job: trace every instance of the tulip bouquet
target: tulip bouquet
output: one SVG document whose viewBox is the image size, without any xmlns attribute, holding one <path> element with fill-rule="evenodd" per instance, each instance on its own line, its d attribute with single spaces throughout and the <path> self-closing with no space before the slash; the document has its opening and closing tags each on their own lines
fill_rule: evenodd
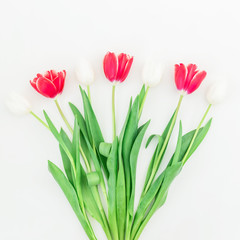
<svg viewBox="0 0 240 240">
<path fill-rule="evenodd" d="M 185 95 L 193 93 L 200 85 L 206 76 L 206 72 L 198 70 L 196 65 L 190 63 L 186 68 L 184 64 L 175 64 L 175 83 L 180 95 L 178 103 L 168 123 L 161 134 L 151 135 L 146 142 L 146 148 L 154 138 L 158 139 L 150 161 L 141 195 L 137 205 L 135 199 L 136 171 L 138 156 L 143 139 L 150 122 L 150 120 L 139 127 L 139 123 L 149 88 L 157 84 L 160 79 L 160 65 L 148 61 L 143 70 L 144 84 L 138 95 L 134 99 L 130 99 L 129 107 L 125 117 L 125 122 L 119 135 L 116 131 L 115 114 L 115 92 L 117 84 L 123 82 L 127 77 L 132 65 L 133 57 L 122 53 L 118 56 L 110 52 L 105 55 L 103 62 L 103 69 L 106 77 L 112 84 L 112 114 L 113 136 L 111 143 L 106 143 L 91 103 L 89 86 L 93 80 L 93 72 L 88 62 L 82 60 L 76 72 L 80 82 L 87 84 L 87 92 L 80 85 L 80 91 L 83 104 L 84 114 L 72 103 L 68 103 L 74 116 L 74 123 L 69 123 L 61 108 L 56 96 L 62 93 L 66 75 L 66 71 L 57 72 L 52 70 L 47 72 L 43 75 L 39 74 L 30 82 L 33 88 L 43 96 L 54 99 L 56 106 L 68 129 L 69 134 L 62 127 L 59 131 L 44 110 L 45 121 L 31 111 L 26 101 L 18 96 L 18 104 L 22 103 L 22 108 L 29 112 L 51 132 L 58 142 L 64 169 L 63 171 L 53 163 L 48 161 L 49 170 L 67 198 L 89 239 L 93 240 L 97 239 L 91 224 L 93 219 L 100 223 L 108 240 L 137 240 L 148 222 L 155 212 L 165 203 L 170 185 L 175 178 L 180 172 L 190 157 L 204 139 L 211 125 L 211 118 L 204 126 L 203 123 L 213 103 L 220 100 L 221 94 L 217 86 L 211 88 L 207 95 L 209 105 L 197 128 L 183 135 L 181 120 L 179 124 L 178 137 L 174 153 L 163 171 L 159 175 L 159 170 L 176 122 L 182 101 Z M 13 108 L 11 100 L 8 105 Z"/>
</svg>

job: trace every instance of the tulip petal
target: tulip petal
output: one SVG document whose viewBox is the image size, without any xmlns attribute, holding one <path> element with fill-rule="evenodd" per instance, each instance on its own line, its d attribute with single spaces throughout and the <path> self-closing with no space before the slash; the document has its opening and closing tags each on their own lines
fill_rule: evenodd
<svg viewBox="0 0 240 240">
<path fill-rule="evenodd" d="M 182 64 L 178 65 L 176 63 L 175 68 L 175 83 L 178 90 L 182 90 L 184 86 L 186 74 L 186 69 L 185 65 L 181 63 Z"/>
<path fill-rule="evenodd" d="M 109 52 L 105 55 L 104 59 L 103 64 L 104 71 L 106 78 L 112 82 L 112 81 L 116 80 L 117 70 L 117 58 L 115 54 L 110 52 Z"/>
<path fill-rule="evenodd" d="M 66 72 L 64 69 L 62 72 L 58 72 L 58 76 L 53 82 L 56 87 L 58 90 L 59 95 L 61 93 L 62 93 L 65 82 Z M 56 85 L 55 83 L 56 81 Z"/>
<path fill-rule="evenodd" d="M 196 90 L 200 85 L 206 76 L 207 73 L 204 71 L 200 72 L 198 72 L 194 77 L 191 82 L 187 90 L 187 93 L 190 94 Z"/>
<path fill-rule="evenodd" d="M 58 77 L 57 72 L 54 70 L 49 70 L 51 71 L 46 71 L 46 74 L 45 72 L 44 77 L 52 81 L 56 78 Z"/>
<path fill-rule="evenodd" d="M 30 80 L 30 83 L 33 88 L 38 92 L 39 92 L 39 91 L 36 85 L 36 81 L 38 80 L 38 77 L 37 77 L 32 80 Z"/>
<path fill-rule="evenodd" d="M 133 57 L 131 57 L 128 61 L 126 65 L 123 73 L 121 77 L 120 82 L 123 82 L 126 78 L 128 75 L 133 62 Z"/>
<path fill-rule="evenodd" d="M 121 81 L 122 76 L 125 70 L 126 65 L 128 62 L 130 57 L 129 56 L 129 55 L 122 53 L 120 55 L 119 53 L 118 60 L 118 67 L 116 80 L 119 81 Z"/>
<path fill-rule="evenodd" d="M 197 67 L 195 64 L 189 64 L 187 67 L 187 74 L 186 79 L 184 85 L 184 90 L 187 90 L 193 78 L 197 73 L 198 72 Z"/>
<path fill-rule="evenodd" d="M 37 80 L 36 85 L 37 87 L 39 92 L 44 96 L 46 97 L 53 98 L 57 95 L 58 92 L 54 84 L 49 80 L 43 77 L 41 77 Z"/>
</svg>

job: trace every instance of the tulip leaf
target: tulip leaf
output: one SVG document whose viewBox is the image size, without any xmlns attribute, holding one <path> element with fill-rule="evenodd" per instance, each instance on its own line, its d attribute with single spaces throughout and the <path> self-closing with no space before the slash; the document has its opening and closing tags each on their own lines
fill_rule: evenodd
<svg viewBox="0 0 240 240">
<path fill-rule="evenodd" d="M 158 160 L 157 167 L 155 171 L 156 171 L 156 173 L 159 168 L 163 158 L 169 141 L 171 134 L 170 132 L 169 140 L 168 138 L 167 143 L 165 146 L 165 149 L 163 149 L 163 153 L 160 157 L 160 159 L 157 158 L 159 158 L 159 155 L 162 150 L 163 145 L 166 140 L 166 138 L 170 130 L 170 127 L 174 118 L 175 110 L 163 133 L 161 136 L 161 139 L 159 136 L 159 141 L 157 146 L 150 163 L 148 169 L 147 173 L 143 190 L 143 194 L 145 192 L 147 185 L 152 174 L 154 170 L 153 169 L 153 168 L 157 161 Z"/>
<path fill-rule="evenodd" d="M 212 117 L 206 124 L 204 127 L 200 128 L 198 133 L 189 152 L 187 157 L 186 160 L 189 159 L 189 158 L 198 147 L 205 137 L 211 125 L 212 119 Z M 188 133 L 183 136 L 183 143 L 181 149 L 180 155 L 179 157 L 180 161 L 182 160 L 189 146 L 193 136 L 196 130 L 194 130 Z"/>
<path fill-rule="evenodd" d="M 54 178 L 61 188 L 69 202 L 86 233 L 89 238 L 89 239 L 93 240 L 96 239 L 96 238 L 92 232 L 83 214 L 79 205 L 78 198 L 75 190 L 71 183 L 69 182 L 61 170 L 54 164 L 50 161 L 48 161 L 48 166 L 49 170 Z"/>
<path fill-rule="evenodd" d="M 113 236 L 113 239 L 118 239 L 118 231 L 117 214 L 116 195 L 117 178 L 118 164 L 118 141 L 117 137 L 116 137 L 113 142 L 111 150 L 109 156 L 107 160 L 107 165 L 109 173 L 108 184 L 108 216 L 110 228 Z"/>
<path fill-rule="evenodd" d="M 100 155 L 99 150 L 99 146 L 101 142 L 105 142 L 104 141 L 98 122 L 88 98 L 86 93 L 80 86 L 80 92 L 81 90 L 82 97 L 85 113 L 86 126 L 88 127 L 93 140 L 94 145 L 96 148 L 97 153 L 98 151 L 98 157 L 100 161 L 102 167 L 107 178 L 108 178 L 108 173 L 106 161 L 106 157 Z"/>
<path fill-rule="evenodd" d="M 75 105 L 70 102 L 69 101 L 69 105 L 74 115 L 77 119 L 79 127 L 85 138 L 89 138 L 87 131 L 87 128 L 86 123 L 81 113 Z"/>
<path fill-rule="evenodd" d="M 95 152 L 94 151 L 91 145 L 87 139 L 85 139 L 87 144 L 89 153 L 92 159 L 95 169 L 99 176 L 100 180 L 100 184 L 102 188 L 102 190 L 104 194 L 105 196 L 106 194 L 106 188 L 104 180 L 103 174 L 101 170 L 101 167 Z"/>
<path fill-rule="evenodd" d="M 72 185 L 73 183 L 73 175 L 71 163 L 67 155 L 60 144 L 59 143 L 59 147 L 63 163 L 64 169 L 68 179 L 69 180 Z M 61 129 L 60 134 L 65 144 L 69 151 L 71 151 L 72 147 L 72 144 L 70 140 L 67 135 L 63 129 Z"/>
<path fill-rule="evenodd" d="M 87 176 L 83 168 L 81 170 L 81 178 L 79 182 L 80 182 L 81 188 L 84 204 L 88 213 L 102 225 L 103 225 L 103 221 L 97 204 L 91 188 L 92 188 L 89 184 L 87 178 Z"/>
<path fill-rule="evenodd" d="M 44 115 L 50 130 L 57 140 L 68 157 L 70 162 L 71 162 L 72 168 L 73 166 L 74 175 L 75 177 L 75 172 L 74 168 L 75 166 L 75 162 L 72 155 L 70 151 L 66 145 L 60 134 L 57 130 L 53 123 L 45 111 L 44 110 Z"/>
<path fill-rule="evenodd" d="M 136 173 L 137 161 L 139 152 L 143 138 L 148 126 L 149 126 L 150 120 L 149 121 L 139 128 L 137 137 L 136 138 L 133 145 L 130 155 L 130 159 L 131 177 L 131 192 L 130 199 L 128 207 L 128 211 L 133 218 L 134 205 L 135 193 L 136 177 Z"/>
<path fill-rule="evenodd" d="M 127 202 L 129 201 L 131 188 L 131 181 L 130 162 L 130 153 L 135 139 L 137 134 L 138 126 L 138 121 L 139 101 L 139 97 L 137 96 L 134 102 L 127 122 L 125 131 L 124 132 L 122 144 L 122 155 L 125 173 L 126 182 L 126 186 Z"/>
<path fill-rule="evenodd" d="M 158 137 L 158 141 L 161 142 L 159 141 L 163 141 L 162 138 L 162 136 L 157 134 L 152 134 L 148 139 L 146 143 L 145 148 L 147 148 L 154 137 Z"/>
<path fill-rule="evenodd" d="M 160 181 L 157 184 L 156 180 L 151 187 L 148 192 L 144 197 L 144 199 L 147 203 L 147 196 L 151 196 L 151 197 L 155 194 L 149 192 L 157 189 L 152 187 L 158 187 L 160 182 L 161 184 L 157 193 L 155 196 L 154 201 L 151 205 L 150 207 L 145 214 L 145 216 L 141 212 L 141 216 L 138 219 L 138 221 L 134 222 L 135 226 L 133 228 L 131 239 L 138 239 L 138 238 L 149 220 L 158 208 L 159 208 L 165 203 L 169 187 L 174 179 L 180 172 L 182 168 L 182 164 L 180 162 L 170 166 L 168 166 L 159 177 L 160 178 L 156 179 Z M 146 204 L 145 204 L 143 209 L 146 209 Z M 144 220 L 142 218 L 144 216 Z"/>
<path fill-rule="evenodd" d="M 173 165 L 178 162 L 181 150 L 182 142 L 182 124 L 180 120 L 179 128 L 178 139 L 175 152 L 173 158 L 171 165 Z"/>
<path fill-rule="evenodd" d="M 144 83 L 143 85 L 139 95 L 139 108 L 141 106 L 144 100 L 144 99 L 146 92 L 146 88 Z"/>
<path fill-rule="evenodd" d="M 132 98 L 131 98 L 127 115 L 123 126 L 119 137 L 118 156 L 118 167 L 116 191 L 116 195 L 117 213 L 117 219 L 118 229 L 119 239 L 122 240 L 124 239 L 125 226 L 126 212 L 126 190 L 125 179 L 123 162 L 122 155 L 122 149 L 123 139 L 127 124 L 131 113 L 132 105 Z"/>
</svg>

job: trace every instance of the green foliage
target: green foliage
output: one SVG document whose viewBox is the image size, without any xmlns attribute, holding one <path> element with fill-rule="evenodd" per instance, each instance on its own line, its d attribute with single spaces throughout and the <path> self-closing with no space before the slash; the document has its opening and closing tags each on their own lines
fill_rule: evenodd
<svg viewBox="0 0 240 240">
<path fill-rule="evenodd" d="M 100 223 L 107 236 L 108 240 L 137 240 L 151 217 L 165 203 L 171 183 L 181 171 L 185 163 L 198 147 L 205 137 L 211 125 L 212 118 L 205 125 L 183 135 L 182 132 L 182 124 L 180 120 L 177 141 L 174 153 L 163 171 L 159 172 L 177 117 L 179 106 L 177 107 L 161 135 L 157 134 L 151 135 L 146 142 L 146 149 L 155 137 L 158 140 L 147 170 L 143 191 L 135 212 L 134 213 L 135 194 L 135 190 L 137 182 L 136 175 L 137 164 L 139 152 L 147 129 L 151 121 L 149 121 L 139 127 L 140 116 L 139 112 L 142 107 L 145 100 L 147 90 L 144 85 L 139 94 L 132 103 L 132 98 L 130 101 L 129 108 L 120 135 L 115 138 L 112 143 L 105 143 L 99 124 L 88 97 L 85 91 L 80 87 L 83 104 L 84 116 L 76 106 L 71 103 L 69 105 L 74 116 L 74 125 L 73 134 L 71 139 L 62 128 L 59 132 L 45 111 L 44 114 L 45 118 L 51 132 L 58 142 L 65 174 L 54 164 L 49 161 L 49 170 L 61 188 L 73 209 L 84 229 L 89 239 L 96 239 L 88 215 Z M 103 204 L 107 206 L 107 217 L 103 208 Z M 103 194 L 101 198 L 101 190 Z"/>
</svg>

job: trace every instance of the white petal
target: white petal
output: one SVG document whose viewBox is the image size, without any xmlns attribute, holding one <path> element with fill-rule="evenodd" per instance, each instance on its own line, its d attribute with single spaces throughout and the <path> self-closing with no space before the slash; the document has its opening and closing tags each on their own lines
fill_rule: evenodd
<svg viewBox="0 0 240 240">
<path fill-rule="evenodd" d="M 207 91 L 206 96 L 208 102 L 213 105 L 222 102 L 226 95 L 226 87 L 227 85 L 225 81 L 217 81 L 219 82 L 214 82 L 214 83 L 210 85 Z"/>
<path fill-rule="evenodd" d="M 86 85 L 86 86 L 91 84 L 94 80 L 94 72 L 91 65 L 90 64 L 86 59 L 83 58 L 79 60 L 77 65 L 75 69 L 76 76 L 78 81 L 82 84 Z"/>
<path fill-rule="evenodd" d="M 146 60 L 145 66 L 144 64 L 142 75 L 143 83 L 150 87 L 153 87 L 157 85 L 161 80 L 163 73 L 163 65 L 159 62 L 154 61 L 152 60 L 148 60 L 147 62 Z"/>
<path fill-rule="evenodd" d="M 15 114 L 21 115 L 29 113 L 31 110 L 31 106 L 27 99 L 23 97 L 24 96 L 18 94 L 14 92 L 12 92 L 9 96 L 6 101 L 6 105 L 11 112 Z"/>
</svg>

